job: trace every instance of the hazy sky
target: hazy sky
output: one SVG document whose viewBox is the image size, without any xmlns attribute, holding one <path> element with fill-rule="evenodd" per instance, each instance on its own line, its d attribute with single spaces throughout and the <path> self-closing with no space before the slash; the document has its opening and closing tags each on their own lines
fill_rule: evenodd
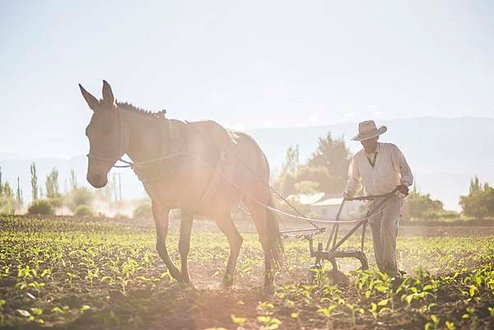
<svg viewBox="0 0 494 330">
<path fill-rule="evenodd" d="M 117 98 L 154 111 L 166 108 L 170 117 L 189 120 L 212 119 L 233 128 L 304 126 L 374 118 L 381 119 L 430 115 L 439 116 L 494 116 L 494 3 L 489 1 L 237 1 L 0 1 L 0 151 L 35 156 L 73 156 L 88 152 L 84 129 L 91 115 L 76 86 L 80 82 L 99 98 L 102 78 L 109 81 Z"/>
</svg>

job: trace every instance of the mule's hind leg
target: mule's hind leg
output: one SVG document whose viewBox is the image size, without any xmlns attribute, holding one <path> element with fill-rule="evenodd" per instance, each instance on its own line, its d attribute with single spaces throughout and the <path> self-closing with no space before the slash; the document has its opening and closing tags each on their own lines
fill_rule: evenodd
<svg viewBox="0 0 494 330">
<path fill-rule="evenodd" d="M 250 213 L 257 230 L 264 254 L 265 272 L 265 276 L 264 285 L 265 289 L 269 290 L 273 289 L 274 280 L 273 267 L 273 259 L 270 234 L 269 233 L 269 229 L 267 221 L 267 209 L 263 206 L 248 198 L 246 198 L 245 203 Z"/>
<path fill-rule="evenodd" d="M 226 268 L 226 270 L 223 282 L 225 286 L 231 286 L 233 283 L 233 278 L 236 265 L 243 239 L 232 220 L 231 214 L 229 213 L 216 219 L 216 222 L 221 231 L 224 233 L 228 240 L 230 248 L 230 252 Z"/>
<path fill-rule="evenodd" d="M 190 279 L 188 267 L 188 255 L 190 248 L 190 243 L 191 231 L 193 220 L 193 214 L 189 213 L 184 210 L 181 210 L 180 234 L 178 247 L 180 255 L 181 263 L 181 280 L 186 283 L 190 283 Z"/>
</svg>

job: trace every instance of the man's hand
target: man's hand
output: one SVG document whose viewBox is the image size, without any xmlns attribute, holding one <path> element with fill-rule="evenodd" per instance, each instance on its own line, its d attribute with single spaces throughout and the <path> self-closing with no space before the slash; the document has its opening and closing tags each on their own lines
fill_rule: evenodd
<svg viewBox="0 0 494 330">
<path fill-rule="evenodd" d="M 397 187 L 397 191 L 402 194 L 406 196 L 408 196 L 409 192 L 409 190 L 408 186 L 401 184 L 403 185 L 398 185 Z"/>
</svg>

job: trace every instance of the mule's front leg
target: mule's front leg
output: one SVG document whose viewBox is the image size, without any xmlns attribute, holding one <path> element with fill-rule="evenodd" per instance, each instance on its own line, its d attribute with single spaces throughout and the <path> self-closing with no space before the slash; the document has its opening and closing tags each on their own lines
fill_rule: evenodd
<svg viewBox="0 0 494 330">
<path fill-rule="evenodd" d="M 158 253 L 162 259 L 165 263 L 169 271 L 171 276 L 176 280 L 180 282 L 181 278 L 180 272 L 171 259 L 168 253 L 166 245 L 166 239 L 168 231 L 169 215 L 169 209 L 163 206 L 153 202 L 152 207 L 153 217 L 155 222 L 157 234 L 157 241 L 156 248 Z"/>
<path fill-rule="evenodd" d="M 190 283 L 190 279 L 188 267 L 188 255 L 190 248 L 190 243 L 191 231 L 193 220 L 193 214 L 189 213 L 184 210 L 181 210 L 181 216 L 180 231 L 179 244 L 178 244 L 181 261 L 181 276 L 183 282 Z"/>
</svg>

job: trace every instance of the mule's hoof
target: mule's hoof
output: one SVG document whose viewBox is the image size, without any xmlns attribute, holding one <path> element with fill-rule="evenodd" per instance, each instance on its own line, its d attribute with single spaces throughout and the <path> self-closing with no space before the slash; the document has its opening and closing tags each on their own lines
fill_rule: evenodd
<svg viewBox="0 0 494 330">
<path fill-rule="evenodd" d="M 274 286 L 272 285 L 268 285 L 270 286 L 264 286 L 263 290 L 263 294 L 267 297 L 272 297 L 274 294 Z"/>
<path fill-rule="evenodd" d="M 233 275 L 227 274 L 226 273 L 223 279 L 222 286 L 225 288 L 229 288 L 233 286 Z"/>
<path fill-rule="evenodd" d="M 180 282 L 179 284 L 182 289 L 189 290 L 195 290 L 195 287 L 192 282 L 188 281 L 190 282 Z"/>
<path fill-rule="evenodd" d="M 180 277 L 177 281 L 181 287 L 186 288 L 194 288 L 194 285 L 193 285 L 191 280 L 190 277 Z"/>
</svg>

